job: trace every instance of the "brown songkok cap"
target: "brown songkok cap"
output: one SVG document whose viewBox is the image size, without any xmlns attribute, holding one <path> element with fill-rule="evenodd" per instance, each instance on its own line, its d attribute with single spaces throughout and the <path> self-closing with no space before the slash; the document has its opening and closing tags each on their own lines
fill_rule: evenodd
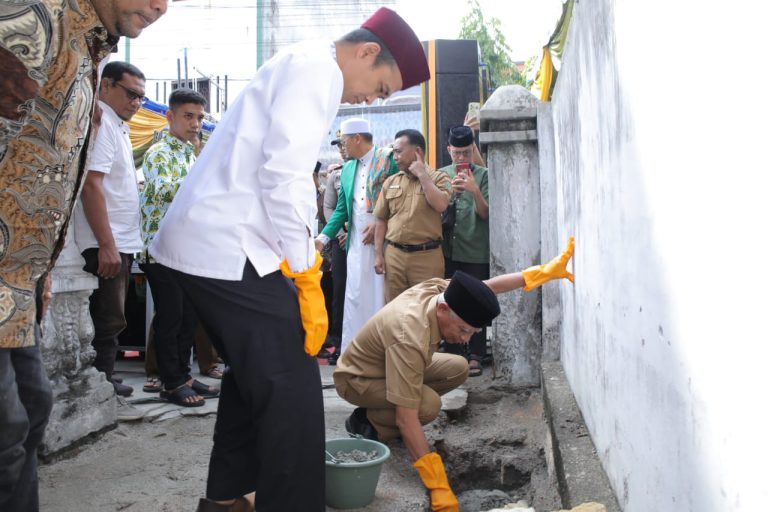
<svg viewBox="0 0 768 512">
<path fill-rule="evenodd" d="M 382 7 L 360 26 L 370 31 L 381 39 L 394 57 L 401 75 L 403 83 L 402 88 L 403 90 L 426 81 L 431 77 L 425 53 L 420 41 L 409 25 L 397 14 L 385 7 Z"/>
</svg>

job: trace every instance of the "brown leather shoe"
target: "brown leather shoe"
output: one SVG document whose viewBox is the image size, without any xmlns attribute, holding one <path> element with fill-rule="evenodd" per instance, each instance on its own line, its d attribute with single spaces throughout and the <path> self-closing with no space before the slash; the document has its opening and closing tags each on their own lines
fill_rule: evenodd
<svg viewBox="0 0 768 512">
<path fill-rule="evenodd" d="M 239 497 L 231 505 L 223 505 L 206 498 L 200 498 L 197 510 L 197 512 L 254 512 L 255 509 L 251 505 L 248 500 L 243 497 Z"/>
</svg>

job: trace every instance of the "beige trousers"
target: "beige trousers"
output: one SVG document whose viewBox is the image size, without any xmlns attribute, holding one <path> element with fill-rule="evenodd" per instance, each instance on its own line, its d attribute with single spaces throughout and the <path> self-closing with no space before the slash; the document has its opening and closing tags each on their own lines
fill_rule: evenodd
<svg viewBox="0 0 768 512">
<path fill-rule="evenodd" d="M 385 248 L 385 302 L 389 303 L 401 293 L 411 287 L 432 278 L 444 278 L 444 259 L 441 247 L 424 251 L 406 252 L 387 244 Z"/>
<path fill-rule="evenodd" d="M 376 430 L 380 440 L 386 441 L 399 437 L 400 433 L 396 423 L 396 405 L 386 400 L 386 382 L 384 378 L 371 379 L 334 373 L 334 379 L 337 391 L 340 396 L 354 405 L 367 408 L 367 417 Z M 434 420 L 439 414 L 442 404 L 440 397 L 459 386 L 468 378 L 468 363 L 464 357 L 451 354 L 435 353 L 429 366 L 425 369 L 418 414 L 421 424 L 425 425 Z"/>
</svg>

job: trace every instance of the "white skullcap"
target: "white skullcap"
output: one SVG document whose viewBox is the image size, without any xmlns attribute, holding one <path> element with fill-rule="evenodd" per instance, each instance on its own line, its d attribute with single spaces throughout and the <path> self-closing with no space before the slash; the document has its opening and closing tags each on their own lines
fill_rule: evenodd
<svg viewBox="0 0 768 512">
<path fill-rule="evenodd" d="M 369 122 L 367 120 L 358 118 L 354 118 L 343 121 L 341 124 L 340 130 L 342 135 L 351 135 L 361 133 L 372 133 Z"/>
</svg>

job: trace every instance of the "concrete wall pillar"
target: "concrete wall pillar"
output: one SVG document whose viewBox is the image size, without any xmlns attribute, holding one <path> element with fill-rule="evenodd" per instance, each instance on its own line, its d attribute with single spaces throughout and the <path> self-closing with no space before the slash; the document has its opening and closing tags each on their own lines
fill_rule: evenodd
<svg viewBox="0 0 768 512">
<path fill-rule="evenodd" d="M 89 311 L 89 297 L 97 285 L 97 279 L 92 275 L 83 271 L 84 261 L 72 239 L 74 230 L 70 229 L 62 252 L 52 273 L 52 284 L 53 298 L 43 323 L 43 334 L 41 346 L 42 357 L 53 388 L 54 404 L 40 451 L 43 456 L 55 453 L 73 444 L 90 434 L 115 425 L 117 418 L 114 388 L 92 365 L 95 353 L 90 343 L 95 332 Z"/>
<path fill-rule="evenodd" d="M 518 271 L 541 261 L 541 199 L 537 131 L 537 113 L 539 102 L 526 88 L 516 86 L 502 86 L 493 93 L 480 111 L 481 129 L 480 142 L 487 146 L 487 162 L 489 170 L 490 240 L 490 268 L 492 276 Z M 492 346 L 497 376 L 513 387 L 539 387 L 542 338 L 541 290 L 526 293 L 519 291 L 500 295 L 501 315 L 494 321 Z"/>
</svg>

